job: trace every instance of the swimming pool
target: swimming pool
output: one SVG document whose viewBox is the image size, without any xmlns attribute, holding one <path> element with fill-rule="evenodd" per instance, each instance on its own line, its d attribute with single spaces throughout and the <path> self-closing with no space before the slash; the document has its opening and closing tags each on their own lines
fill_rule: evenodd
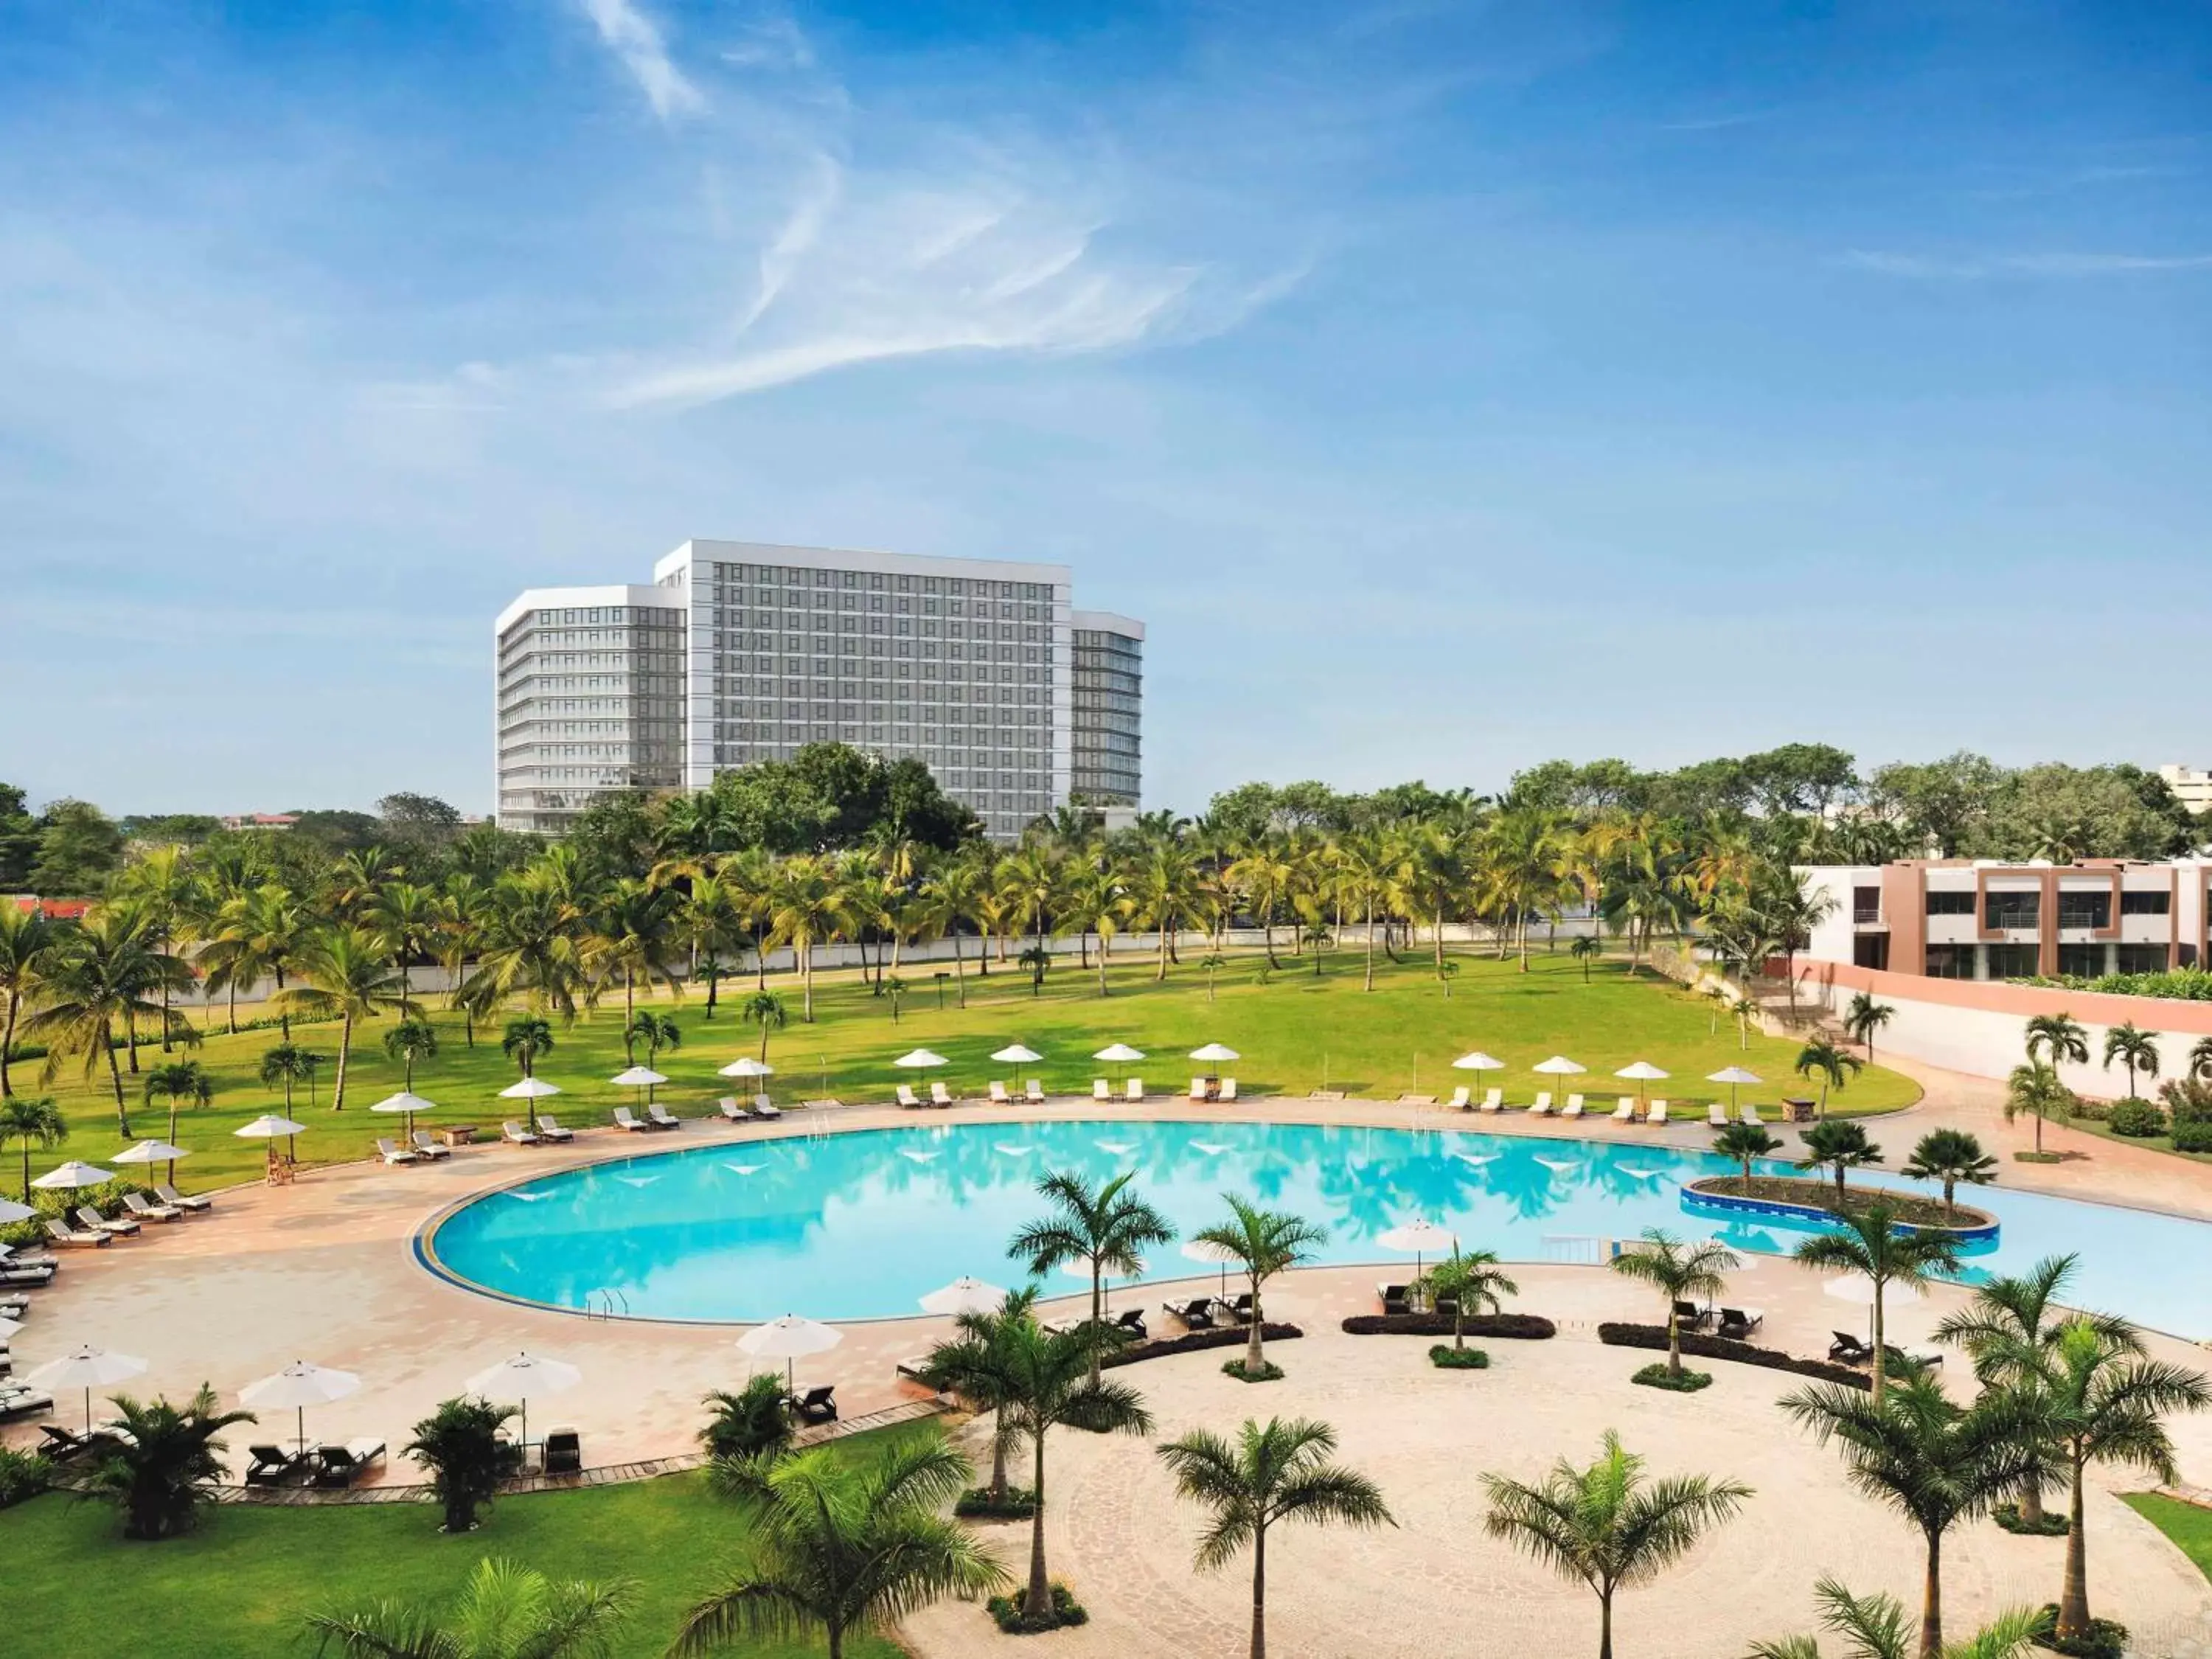
<svg viewBox="0 0 2212 1659">
<path fill-rule="evenodd" d="M 560 1307 L 668 1320 L 753 1322 L 792 1311 L 826 1321 L 914 1316 L 918 1297 L 966 1273 L 1010 1286 L 1024 1279 L 1005 1243 L 1042 1207 L 1033 1185 L 1044 1172 L 1073 1169 L 1097 1180 L 1134 1169 L 1143 1193 L 1183 1236 L 1219 1218 L 1225 1190 L 1324 1222 L 1330 1233 L 1316 1262 L 1412 1264 L 1374 1242 L 1380 1233 L 1419 1214 L 1440 1219 L 1472 1248 L 1519 1261 L 1595 1260 L 1601 1243 L 1656 1225 L 1748 1250 L 1786 1251 L 1800 1234 L 1772 1223 L 1732 1224 L 1684 1208 L 1680 1183 L 1735 1168 L 1713 1155 L 1650 1146 L 1464 1132 L 1112 1119 L 949 1122 L 673 1149 L 556 1172 L 471 1200 L 427 1229 L 416 1249 L 434 1270 L 492 1293 Z M 1999 1241 L 1970 1257 L 1972 1275 L 2018 1271 L 2049 1253 L 2079 1251 L 2081 1300 L 2193 1340 L 2212 1335 L 2212 1224 L 1996 1188 L 1971 1194 L 2003 1224 Z M 1208 1272 L 1170 1244 L 1152 1253 L 1149 1280 L 1200 1278 Z M 1077 1291 L 1075 1279 L 1054 1277 L 1047 1294 Z"/>
</svg>

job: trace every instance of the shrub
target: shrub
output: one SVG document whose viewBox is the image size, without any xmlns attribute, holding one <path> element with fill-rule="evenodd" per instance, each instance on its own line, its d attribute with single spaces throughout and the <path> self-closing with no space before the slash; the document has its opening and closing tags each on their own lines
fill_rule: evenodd
<svg viewBox="0 0 2212 1659">
<path fill-rule="evenodd" d="M 2045 1633 L 2033 1638 L 2038 1647 L 2083 1659 L 2124 1659 L 2128 1635 L 2127 1627 L 2113 1620 L 2092 1618 L 2090 1630 L 2081 1637 L 2063 1639 L 2053 1633 L 2057 1610 L 2055 1603 L 2044 1606 Z"/>
<path fill-rule="evenodd" d="M 1673 1371 L 1666 1363 L 1659 1362 L 1646 1366 L 1635 1372 L 1631 1379 L 1633 1383 L 1681 1393 L 1694 1393 L 1709 1387 L 1713 1380 L 1711 1374 L 1692 1370 Z"/>
<path fill-rule="evenodd" d="M 2071 1115 L 2094 1122 L 2105 1123 L 2110 1121 L 2112 1109 L 2111 1103 L 2078 1097 Z"/>
<path fill-rule="evenodd" d="M 2175 1123 L 2172 1130 L 2172 1144 L 2176 1152 L 2212 1153 L 2212 1123 Z"/>
<path fill-rule="evenodd" d="M 1263 1359 L 1257 1370 L 1248 1369 L 1246 1361 L 1241 1358 L 1225 1363 L 1220 1367 L 1222 1373 L 1248 1383 L 1267 1382 L 1282 1379 L 1286 1375 L 1283 1370 L 1271 1361 Z"/>
<path fill-rule="evenodd" d="M 1025 1616 L 1023 1605 L 1027 1593 L 1026 1589 L 990 1598 L 985 1605 L 1003 1633 L 1030 1634 L 1069 1626 L 1086 1624 L 1088 1613 L 1074 1598 L 1065 1584 L 1055 1580 L 1050 1586 L 1052 1606 L 1047 1616 L 1033 1620 Z"/>
<path fill-rule="evenodd" d="M 524 1458 L 521 1449 L 499 1437 L 498 1431 L 516 1409 L 459 1396 L 441 1402 L 434 1415 L 414 1425 L 414 1438 L 404 1450 L 429 1471 L 431 1491 L 443 1507 L 443 1531 L 456 1534 L 475 1529 L 477 1509 L 489 1504 L 501 1481 L 517 1473 Z"/>
<path fill-rule="evenodd" d="M 2166 1108 L 2176 1151 L 2212 1153 L 2212 1083 L 2191 1078 L 2168 1081 L 2160 1091 Z"/>
<path fill-rule="evenodd" d="M 1490 1362 L 1486 1352 L 1478 1348 L 1455 1348 L 1448 1344 L 1433 1345 L 1428 1351 L 1428 1356 L 1432 1364 L 1439 1369 L 1484 1370 L 1488 1368 Z"/>
<path fill-rule="evenodd" d="M 1230 1327 L 1218 1329 L 1191 1332 L 1181 1337 L 1153 1340 L 1125 1346 L 1103 1354 L 1100 1359 L 1101 1369 L 1110 1369 L 1159 1357 L 1234 1346 L 1242 1346 L 1249 1342 L 1249 1329 Z M 1268 1322 L 1262 1326 L 1263 1340 L 1272 1342 L 1302 1338 L 1302 1328 L 1291 1324 Z"/>
<path fill-rule="evenodd" d="M 1391 1334 L 1449 1336 L 1454 1334 L 1450 1316 L 1431 1312 L 1382 1316 L 1370 1315 L 1349 1316 L 1340 1322 L 1343 1333 L 1352 1335 Z M 1469 1317 L 1464 1322 L 1464 1334 L 1469 1337 L 1510 1340 L 1545 1340 L 1556 1336 L 1557 1326 L 1547 1317 L 1522 1313 L 1504 1313 Z"/>
<path fill-rule="evenodd" d="M 40 1454 L 0 1447 L 0 1510 L 24 1501 L 46 1489 L 52 1474 L 52 1464 Z"/>
<path fill-rule="evenodd" d="M 2154 1103 L 2131 1097 L 2112 1104 L 2106 1121 L 2114 1134 L 2134 1138 L 2147 1138 L 2163 1133 L 2166 1127 L 2165 1114 Z"/>
<path fill-rule="evenodd" d="M 1026 1520 L 1033 1515 L 1035 1507 L 1034 1492 L 1009 1485 L 1004 1503 L 994 1500 L 988 1486 L 969 1489 L 955 1502 L 954 1513 L 957 1517 L 994 1520 Z"/>
<path fill-rule="evenodd" d="M 232 1425 L 256 1420 L 249 1412 L 221 1413 L 214 1392 L 204 1384 L 182 1408 L 161 1397 L 146 1403 L 120 1393 L 112 1397 L 122 1433 L 104 1449 L 81 1488 L 87 1496 L 110 1499 L 123 1515 L 125 1538 L 152 1541 L 191 1532 L 222 1477 L 221 1431 Z"/>
<path fill-rule="evenodd" d="M 765 1371 L 753 1376 L 740 1392 L 711 1391 L 704 1399 L 714 1411 L 699 1437 L 711 1457 L 744 1458 L 785 1449 L 793 1433 L 784 1406 L 784 1390 L 781 1378 Z"/>
<path fill-rule="evenodd" d="M 1705 1334 L 1685 1331 L 1680 1336 L 1680 1351 L 1685 1356 L 1730 1361 L 1789 1372 L 1863 1389 L 1871 1389 L 1869 1374 L 1826 1359 L 1800 1358 L 1782 1352 Z M 1667 1334 L 1664 1326 L 1605 1322 L 1597 1327 L 1601 1343 L 1662 1352 L 1667 1348 Z"/>
<path fill-rule="evenodd" d="M 2002 1503 L 1995 1506 L 1991 1512 L 1993 1519 L 2001 1528 L 2019 1535 L 2035 1536 L 2058 1536 L 2065 1534 L 2070 1528 L 2068 1515 L 2053 1511 L 2045 1513 L 2039 1522 L 2032 1523 L 2023 1518 L 2018 1505 L 2013 1503 Z"/>
</svg>

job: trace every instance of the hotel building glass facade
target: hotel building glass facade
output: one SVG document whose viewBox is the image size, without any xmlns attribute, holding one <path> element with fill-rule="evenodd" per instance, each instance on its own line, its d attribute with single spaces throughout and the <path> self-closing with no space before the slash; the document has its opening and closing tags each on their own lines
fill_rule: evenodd
<svg viewBox="0 0 2212 1659">
<path fill-rule="evenodd" d="M 1136 807 L 1140 795 L 1143 623 L 1112 613 L 1076 611 L 1071 616 L 1072 712 L 1072 789 L 1074 795 L 1091 805 Z"/>
</svg>

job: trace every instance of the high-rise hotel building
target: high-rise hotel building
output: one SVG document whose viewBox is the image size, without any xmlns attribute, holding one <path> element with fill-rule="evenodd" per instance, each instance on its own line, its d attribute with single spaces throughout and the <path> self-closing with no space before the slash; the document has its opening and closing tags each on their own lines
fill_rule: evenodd
<svg viewBox="0 0 2212 1659">
<path fill-rule="evenodd" d="M 1133 808 L 1139 802 L 1143 624 L 1111 613 L 1074 611 L 1066 567 L 691 540 L 658 562 L 653 585 L 527 590 L 496 621 L 497 819 L 503 827 L 557 834 L 594 794 L 623 788 L 703 788 L 718 771 L 791 755 L 808 742 L 840 741 L 890 757 L 922 759 L 949 794 L 975 810 L 993 837 L 1012 838 L 1033 817 L 1079 797 L 1092 804 Z"/>
</svg>

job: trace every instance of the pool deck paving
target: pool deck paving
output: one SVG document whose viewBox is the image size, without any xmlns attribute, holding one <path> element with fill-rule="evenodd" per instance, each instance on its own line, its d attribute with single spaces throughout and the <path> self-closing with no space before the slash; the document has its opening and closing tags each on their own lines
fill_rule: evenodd
<svg viewBox="0 0 2212 1659">
<path fill-rule="evenodd" d="M 1250 1414 L 1313 1413 L 1337 1425 L 1346 1457 L 1380 1480 L 1403 1525 L 1380 1534 L 1285 1535 L 1274 1561 L 1271 1641 L 1279 1653 L 1424 1653 L 1477 1605 L 1502 1650 L 1516 1632 L 1582 1640 L 1587 1601 L 1481 1537 L 1480 1469 L 1532 1474 L 1561 1454 L 1586 1460 L 1609 1425 L 1665 1468 L 1741 1474 L 1763 1497 L 1679 1573 L 1625 1601 L 1643 1655 L 1706 1655 L 1805 1625 L 1817 1567 L 1864 1586 L 1916 1586 L 1919 1559 L 1909 1530 L 1844 1487 L 1836 1462 L 1775 1411 L 1790 1377 L 1721 1363 L 1706 1393 L 1679 1397 L 1627 1385 L 1642 1357 L 1596 1342 L 1600 1320 L 1655 1318 L 1658 1305 L 1634 1285 L 1585 1266 L 1515 1265 L 1522 1291 L 1510 1305 L 1559 1320 L 1556 1341 L 1488 1344 L 1497 1366 L 1483 1373 L 1432 1372 L 1417 1340 L 1344 1337 L 1339 1321 L 1375 1310 L 1375 1267 L 1301 1271 L 1270 1287 L 1267 1316 L 1303 1324 L 1309 1335 L 1284 1347 L 1288 1383 L 1253 1389 L 1219 1376 L 1219 1352 L 1152 1360 L 1125 1374 L 1146 1391 L 1164 1436 Z M 473 1293 L 424 1270 L 411 1243 L 424 1222 L 470 1195 L 558 1169 L 648 1150 L 611 1129 L 559 1147 L 474 1146 L 416 1169 L 358 1164 L 306 1171 L 290 1187 L 232 1188 L 205 1214 L 99 1250 L 73 1250 L 12 1344 L 17 1375 L 82 1342 L 148 1359 L 136 1391 L 183 1395 L 205 1379 L 224 1397 L 300 1357 L 362 1374 L 359 1394 L 307 1414 L 318 1439 L 381 1438 L 391 1450 L 376 1484 L 398 1492 L 420 1479 L 398 1450 L 412 1425 L 477 1371 L 520 1348 L 549 1353 L 581 1368 L 575 1389 L 529 1402 L 531 1431 L 574 1425 L 590 1469 L 648 1474 L 691 1461 L 708 1390 L 738 1386 L 753 1366 L 732 1345 L 739 1328 L 589 1317 Z M 1237 1574 L 1195 1579 L 1186 1559 L 1191 1531 L 1146 1445 L 1070 1434 L 1054 1442 L 1052 1532 L 1055 1570 L 1078 1583 L 1095 1623 L 1048 1639 L 1071 1652 L 1241 1652 L 1248 1589 Z M 1077 1099 L 1038 1108 L 965 1106 L 925 1121 L 1139 1116 L 1440 1127 L 1705 1146 L 1703 1121 L 1659 1129 L 1381 1103 L 1262 1099 L 1222 1109 L 1168 1099 L 1134 1108 Z M 2094 1578 L 2108 1611 L 2212 1630 L 2212 1591 L 2179 1554 L 2108 1493 L 2145 1484 L 2099 1474 L 2091 1513 Z M 2052 1128 L 2046 1143 L 2085 1142 L 2089 1159 L 2061 1165 L 2003 1164 L 2004 1184 L 2212 1217 L 2212 1169 Z M 797 1368 L 799 1384 L 834 1381 L 846 1419 L 927 1411 L 931 1396 L 894 1370 L 947 1334 L 946 1319 L 847 1322 L 842 1346 Z M 1765 1310 L 1761 1344 L 1811 1356 L 1865 1315 L 1822 1297 L 1818 1278 L 1776 1258 L 1753 1258 L 1731 1279 L 1729 1301 Z M 1947 1585 L 1960 1620 L 2009 1599 L 2055 1593 L 2057 1546 L 1980 1528 L 1947 1555 Z M 1896 1164 L 1926 1127 L 1970 1127 L 2002 1158 L 2030 1132 L 2002 1122 L 1998 1087 L 1923 1071 L 1929 1099 L 1874 1129 Z M 917 1114 L 859 1106 L 795 1113 L 773 1126 L 693 1121 L 649 1151 L 914 1123 Z M 912 1632 L 922 1655 L 964 1653 L 981 1612 L 960 1607 L 923 1615 Z M 2174 1424 L 2184 1483 L 2212 1486 L 2212 1413 Z M 1940 1287 L 1923 1304 L 1892 1312 L 1893 1340 L 1920 1341 L 1964 1293 Z M 40 1420 L 78 1425 L 82 1407 L 72 1395 L 49 1417 L 0 1429 L 7 1444 L 33 1443 Z M 2204 1365 L 2203 1351 L 2156 1337 L 2161 1356 Z M 290 1413 L 277 1413 L 265 1438 L 289 1437 Z M 256 1431 L 228 1434 L 236 1464 Z"/>
</svg>

